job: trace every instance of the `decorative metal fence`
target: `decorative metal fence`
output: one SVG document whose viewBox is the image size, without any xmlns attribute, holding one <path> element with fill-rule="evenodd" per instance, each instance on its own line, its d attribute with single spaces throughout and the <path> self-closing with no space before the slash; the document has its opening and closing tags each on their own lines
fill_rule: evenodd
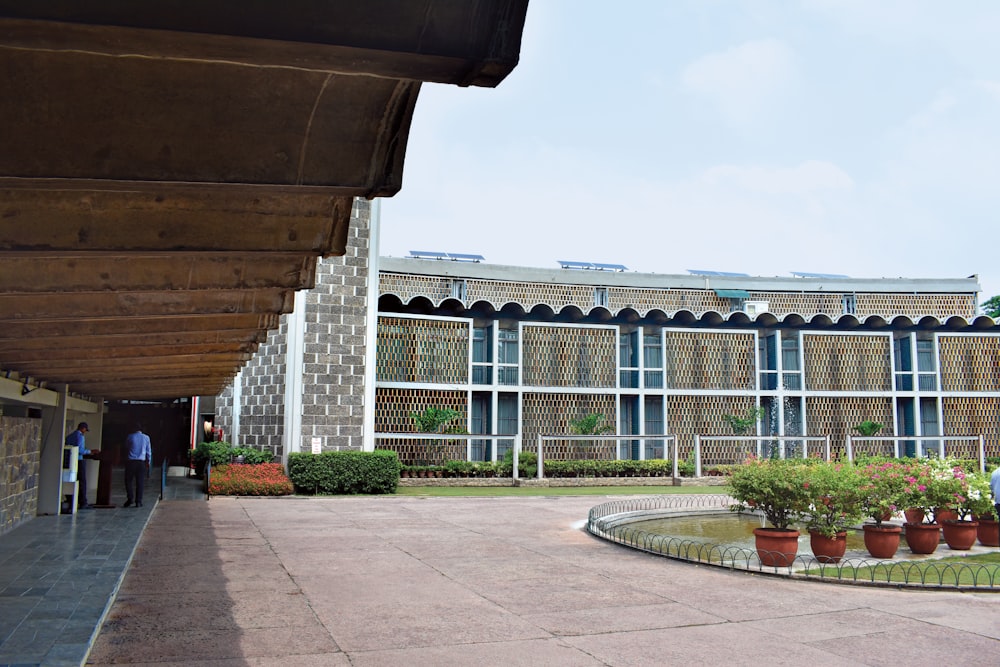
<svg viewBox="0 0 1000 667">
<path fill-rule="evenodd" d="M 596 458 L 606 460 L 640 460 L 667 459 L 673 461 L 672 476 L 679 477 L 677 436 L 673 435 L 640 435 L 616 434 L 614 435 L 539 435 L 537 441 L 538 479 L 544 479 L 544 462 L 546 458 L 545 443 L 562 443 L 558 448 L 561 452 L 567 450 L 566 443 L 583 443 L 583 447 L 573 448 L 579 452 L 578 458 Z M 611 447 L 599 447 L 599 443 L 610 443 Z M 628 456 L 622 455 L 628 451 Z"/>
<path fill-rule="evenodd" d="M 825 461 L 831 460 L 831 444 L 829 436 L 785 436 L 769 435 L 765 436 L 747 435 L 726 436 L 694 435 L 694 446 L 696 465 L 696 476 L 701 476 L 702 465 L 734 464 L 741 463 L 749 456 L 787 458 L 808 458 L 819 450 Z"/>
<path fill-rule="evenodd" d="M 723 495 L 696 495 L 692 496 L 657 496 L 606 502 L 590 509 L 586 529 L 595 536 L 642 551 L 679 560 L 729 569 L 796 578 L 891 587 L 918 587 L 943 589 L 1000 591 L 1000 565 L 988 563 L 920 561 L 899 561 L 849 557 L 837 563 L 824 563 L 809 555 L 798 555 L 787 566 L 775 567 L 763 565 L 757 551 L 734 545 L 720 544 L 645 531 L 631 525 L 639 520 L 682 516 L 728 509 L 733 500 Z"/>
<path fill-rule="evenodd" d="M 513 451 L 513 477 L 518 478 L 518 460 L 522 445 L 521 434 L 478 434 L 404 433 L 375 433 L 375 449 L 395 451 L 402 461 L 413 459 L 441 464 L 448 460 L 481 461 L 495 461 L 502 460 L 508 450 Z"/>
<path fill-rule="evenodd" d="M 968 459 L 973 458 L 978 459 L 981 472 L 986 470 L 984 438 L 981 434 L 977 436 L 951 436 L 941 435 L 919 436 L 846 436 L 846 451 L 848 459 L 852 461 L 859 454 L 892 456 L 898 459 L 905 455 L 925 456 L 933 454 L 941 458 L 951 457 Z"/>
</svg>

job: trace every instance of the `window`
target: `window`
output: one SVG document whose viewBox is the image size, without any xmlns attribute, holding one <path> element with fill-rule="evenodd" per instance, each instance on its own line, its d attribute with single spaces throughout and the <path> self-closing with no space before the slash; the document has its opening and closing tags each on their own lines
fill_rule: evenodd
<svg viewBox="0 0 1000 667">
<path fill-rule="evenodd" d="M 853 294 L 844 294 L 842 297 L 842 303 L 843 313 L 849 315 L 856 315 L 857 310 L 856 305 L 856 296 Z"/>
<path fill-rule="evenodd" d="M 778 385 L 777 356 L 776 348 L 777 342 L 777 334 L 771 333 L 765 335 L 761 335 L 758 340 L 758 352 L 760 367 L 760 384 L 762 390 L 776 390 Z"/>
<path fill-rule="evenodd" d="M 913 371 L 911 343 L 911 335 L 905 335 L 894 339 L 893 346 L 895 369 L 895 387 L 897 391 L 912 391 L 914 386 L 913 379 Z"/>
<path fill-rule="evenodd" d="M 935 354 L 934 341 L 930 339 L 919 339 L 916 341 L 917 347 L 917 356 L 918 388 L 922 391 L 933 391 L 937 389 L 937 383 L 936 360 Z"/>
<path fill-rule="evenodd" d="M 497 351 L 498 373 L 498 383 L 508 385 L 518 385 L 518 329 L 501 328 L 498 332 L 498 347 Z"/>
<path fill-rule="evenodd" d="M 492 328 L 484 327 L 474 327 L 472 344 L 473 364 L 473 384 L 492 384 Z"/>
<path fill-rule="evenodd" d="M 782 376 L 782 382 L 785 389 L 794 390 L 798 390 L 802 388 L 801 376 L 799 360 L 799 339 L 797 334 L 793 332 L 787 332 L 782 337 L 781 342 L 782 354 L 781 358 Z"/>
<path fill-rule="evenodd" d="M 608 291 L 608 287 L 595 287 L 594 292 L 594 306 L 608 307 L 609 302 Z"/>
<path fill-rule="evenodd" d="M 663 353 L 661 343 L 661 338 L 659 334 L 647 334 L 643 336 L 644 376 L 645 387 L 650 388 L 663 388 Z"/>
<path fill-rule="evenodd" d="M 466 298 L 466 281 L 461 279 L 453 279 L 451 282 L 451 297 L 464 302 Z"/>
<path fill-rule="evenodd" d="M 621 332 L 619 336 L 620 366 L 620 387 L 637 388 L 639 384 L 639 331 Z"/>
</svg>

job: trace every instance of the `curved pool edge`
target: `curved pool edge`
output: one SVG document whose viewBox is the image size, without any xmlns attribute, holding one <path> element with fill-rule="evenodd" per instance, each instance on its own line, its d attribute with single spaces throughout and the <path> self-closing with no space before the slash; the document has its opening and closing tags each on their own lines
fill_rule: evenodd
<svg viewBox="0 0 1000 667">
<path fill-rule="evenodd" d="M 773 567 L 762 565 L 755 550 L 741 547 L 651 533 L 629 528 L 628 523 L 650 518 L 666 518 L 708 513 L 728 512 L 733 500 L 724 494 L 648 496 L 605 502 L 591 508 L 585 526 L 587 531 L 595 537 L 630 548 L 671 559 L 730 570 L 808 581 L 887 588 L 990 592 L 1000 592 L 1000 567 L 991 568 L 982 564 L 946 563 L 923 565 L 926 561 L 940 558 L 941 554 L 934 554 L 929 557 L 908 561 L 874 559 L 869 556 L 849 556 L 834 564 L 820 562 L 812 556 L 799 555 L 789 566 Z"/>
</svg>

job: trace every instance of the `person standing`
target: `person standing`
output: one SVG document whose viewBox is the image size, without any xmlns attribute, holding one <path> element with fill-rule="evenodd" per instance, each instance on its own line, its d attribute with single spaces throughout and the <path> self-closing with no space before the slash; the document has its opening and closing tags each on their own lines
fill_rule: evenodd
<svg viewBox="0 0 1000 667">
<path fill-rule="evenodd" d="M 90 431 L 87 422 L 80 422 L 75 430 L 68 435 L 65 440 L 65 446 L 78 446 L 78 467 L 77 471 L 78 489 L 78 509 L 91 509 L 94 507 L 87 501 L 87 481 L 85 456 L 100 454 L 100 450 L 91 450 L 86 447 L 85 440 L 85 434 Z"/>
<path fill-rule="evenodd" d="M 151 442 L 149 437 L 143 433 L 141 424 L 137 424 L 135 430 L 127 436 L 126 441 L 127 458 L 125 466 L 125 481 L 127 500 L 123 507 L 130 507 L 134 504 L 138 507 L 142 507 L 144 484 L 146 476 L 151 464 Z"/>
<path fill-rule="evenodd" d="M 999 520 L 1000 518 L 1000 465 L 998 465 L 991 474 L 990 485 L 994 501 L 994 507 Z M 1000 523 L 998 523 L 998 531 L 1000 531 Z"/>
</svg>

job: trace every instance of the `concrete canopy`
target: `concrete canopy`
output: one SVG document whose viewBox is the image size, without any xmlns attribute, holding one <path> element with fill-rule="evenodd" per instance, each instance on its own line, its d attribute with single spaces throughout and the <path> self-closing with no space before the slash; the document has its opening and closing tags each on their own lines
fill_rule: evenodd
<svg viewBox="0 0 1000 667">
<path fill-rule="evenodd" d="M 293 291 L 313 287 L 317 257 L 344 254 L 353 197 L 391 196 L 399 191 L 409 128 L 421 81 L 495 87 L 517 64 L 527 0 L 292 0 L 282 3 L 240 0 L 179 0 L 149 4 L 122 0 L 28 2 L 0 0 L 0 260 L 0 370 L 6 378 L 49 386 L 66 385 L 76 394 L 111 399 L 159 399 L 219 393 L 293 305 Z"/>
</svg>

